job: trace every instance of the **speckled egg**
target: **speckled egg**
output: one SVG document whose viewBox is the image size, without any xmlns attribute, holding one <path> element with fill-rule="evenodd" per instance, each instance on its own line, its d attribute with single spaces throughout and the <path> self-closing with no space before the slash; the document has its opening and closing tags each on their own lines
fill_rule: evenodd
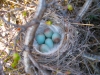
<svg viewBox="0 0 100 75">
<path fill-rule="evenodd" d="M 51 51 L 50 50 L 50 49 L 46 44 L 42 44 L 40 47 L 40 51 L 43 52 L 43 53 Z"/>
<path fill-rule="evenodd" d="M 61 35 L 59 33 L 55 32 L 52 36 L 52 39 L 54 43 L 59 43 L 61 38 Z"/>
<path fill-rule="evenodd" d="M 45 35 L 41 33 L 41 34 L 36 35 L 36 40 L 38 44 L 43 44 L 45 41 Z"/>
<path fill-rule="evenodd" d="M 45 44 L 50 48 L 53 48 L 53 43 L 52 39 L 48 38 L 45 40 Z"/>
<path fill-rule="evenodd" d="M 47 28 L 44 30 L 44 34 L 47 38 L 51 38 L 53 34 L 53 31 L 51 29 Z"/>
</svg>

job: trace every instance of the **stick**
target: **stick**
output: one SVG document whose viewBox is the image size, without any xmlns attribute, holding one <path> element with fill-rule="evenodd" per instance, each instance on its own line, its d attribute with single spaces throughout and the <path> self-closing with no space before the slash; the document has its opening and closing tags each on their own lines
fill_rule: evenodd
<svg viewBox="0 0 100 75">
<path fill-rule="evenodd" d="M 82 18 L 88 10 L 93 0 L 86 0 L 86 1 L 82 8 L 79 12 L 78 15 L 77 14 L 75 21 L 76 19 L 76 23 L 77 22 L 81 21 Z"/>
<path fill-rule="evenodd" d="M 27 53 L 25 54 L 24 55 L 24 64 L 26 67 L 25 68 L 26 72 L 32 75 L 32 73 L 27 70 L 30 70 L 30 65 L 28 64 L 31 64 L 26 62 L 32 61 L 33 65 L 39 70 L 41 71 L 42 75 L 46 75 L 48 74 L 44 74 L 41 69 L 40 70 L 38 64 L 36 64 L 36 63 L 32 57 L 31 57 L 29 53 L 32 45 L 33 45 L 35 34 L 36 31 L 39 25 L 39 22 L 36 22 L 37 20 L 40 21 L 41 20 L 44 13 L 46 9 L 46 3 L 45 2 L 47 1 L 43 0 L 39 0 L 39 5 L 36 12 L 34 16 L 34 17 L 33 21 L 32 19 L 30 23 L 26 24 L 26 29 L 28 25 L 29 26 L 30 26 L 27 30 L 25 40 L 24 45 L 28 47 L 25 48 L 25 50 L 29 50 L 25 52 Z M 27 58 L 25 58 L 26 57 L 27 55 Z M 33 25 L 34 25 L 34 26 L 33 27 Z"/>
<path fill-rule="evenodd" d="M 85 59 L 86 58 L 93 61 L 99 61 L 100 63 L 100 56 L 99 55 L 91 54 L 86 52 L 82 55 Z"/>
<path fill-rule="evenodd" d="M 83 26 L 95 26 L 92 24 L 87 24 L 75 23 L 71 23 L 71 24 Z"/>
</svg>

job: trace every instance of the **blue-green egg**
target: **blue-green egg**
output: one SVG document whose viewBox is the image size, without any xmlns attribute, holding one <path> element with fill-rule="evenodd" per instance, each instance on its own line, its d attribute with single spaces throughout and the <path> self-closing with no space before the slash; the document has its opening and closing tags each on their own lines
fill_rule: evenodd
<svg viewBox="0 0 100 75">
<path fill-rule="evenodd" d="M 36 35 L 36 40 L 38 44 L 43 44 L 45 41 L 45 35 L 41 33 L 41 34 Z"/>
<path fill-rule="evenodd" d="M 55 32 L 52 36 L 52 39 L 54 43 L 59 43 L 61 39 L 61 35 L 59 33 Z"/>
<path fill-rule="evenodd" d="M 44 34 L 47 38 L 51 38 L 53 34 L 53 31 L 51 29 L 47 28 L 44 30 Z"/>
<path fill-rule="evenodd" d="M 42 44 L 40 47 L 40 51 L 43 52 L 43 53 L 51 51 L 50 50 L 50 49 L 46 44 Z"/>
<path fill-rule="evenodd" d="M 53 43 L 52 39 L 48 38 L 45 40 L 45 44 L 50 48 L 53 48 Z"/>
</svg>

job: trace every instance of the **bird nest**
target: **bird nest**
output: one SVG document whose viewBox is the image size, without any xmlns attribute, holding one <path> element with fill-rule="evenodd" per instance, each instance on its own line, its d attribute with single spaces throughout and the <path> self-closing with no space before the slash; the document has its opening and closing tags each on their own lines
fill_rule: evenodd
<svg viewBox="0 0 100 75">
<path fill-rule="evenodd" d="M 41 23 L 38 28 L 36 32 L 36 33 L 35 37 L 38 33 L 39 34 L 43 33 L 45 29 L 49 28 L 50 29 L 54 32 L 56 32 L 60 34 L 61 36 L 61 40 L 58 44 L 54 45 L 54 47 L 48 52 L 44 53 L 39 51 L 39 46 L 37 42 L 35 41 L 37 40 L 34 40 L 34 44 L 33 45 L 36 52 L 42 55 L 51 55 L 61 48 L 62 46 L 62 42 L 63 44 L 65 34 L 62 28 L 58 26 L 52 25 L 53 26 L 48 26 L 44 24 L 46 23 Z"/>
<path fill-rule="evenodd" d="M 78 33 L 77 28 L 76 28 L 72 25 L 71 24 L 71 23 L 67 21 L 68 22 L 64 22 L 63 17 L 60 16 L 56 14 L 55 13 L 56 17 L 55 16 L 51 14 L 51 16 L 49 13 L 50 18 L 51 20 L 52 18 L 53 24 L 49 26 L 45 24 L 45 23 L 44 19 L 43 22 L 42 20 L 37 30 L 35 35 L 39 33 L 43 33 L 44 29 L 49 28 L 53 31 L 56 32 L 60 33 L 61 37 L 61 39 L 60 44 L 59 42 L 56 46 L 55 44 L 53 49 L 52 50 L 52 51 L 45 53 L 40 52 L 39 50 L 39 46 L 34 38 L 33 49 L 34 47 L 32 54 L 33 52 L 33 56 L 38 63 L 44 65 L 46 65 L 50 67 L 53 66 L 53 68 L 62 70 L 63 71 L 68 69 L 64 68 L 63 67 L 68 63 L 64 63 L 64 62 L 68 62 L 72 61 L 70 59 L 74 56 L 71 56 L 73 52 L 73 48 L 75 44 L 78 40 L 77 41 Z M 61 66 L 58 66 L 59 65 Z"/>
</svg>

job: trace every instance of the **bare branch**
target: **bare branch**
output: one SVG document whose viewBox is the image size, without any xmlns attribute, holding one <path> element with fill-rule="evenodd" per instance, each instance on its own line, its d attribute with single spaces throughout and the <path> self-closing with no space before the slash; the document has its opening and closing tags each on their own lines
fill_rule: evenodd
<svg viewBox="0 0 100 75">
<path fill-rule="evenodd" d="M 30 66 L 31 66 L 31 62 L 28 56 L 28 52 L 26 51 L 23 52 L 24 58 L 24 62 L 23 60 L 25 68 L 25 72 L 30 74 L 31 75 L 35 74 L 34 73 Z"/>
<path fill-rule="evenodd" d="M 34 19 L 28 24 L 28 26 L 31 26 L 31 27 L 30 27 L 27 29 L 26 38 L 25 38 L 25 45 L 28 45 L 31 44 L 32 45 L 34 37 L 37 28 L 38 28 L 39 25 L 39 23 L 37 24 L 37 23 L 35 23 L 37 19 L 39 21 L 42 19 L 42 17 L 46 9 L 46 3 L 45 0 L 39 0 L 39 5 L 37 9 L 37 10 L 34 16 Z M 34 19 L 36 20 L 34 21 Z M 32 26 L 33 24 L 34 26 Z M 27 24 L 26 25 L 27 25 Z"/>
<path fill-rule="evenodd" d="M 25 50 L 28 50 L 26 53 L 26 54 L 24 54 L 24 64 L 26 66 L 25 69 L 27 73 L 31 74 L 32 72 L 30 72 L 28 71 L 30 69 L 30 63 L 26 63 L 26 62 L 30 62 L 30 59 L 35 67 L 42 73 L 42 75 L 48 75 L 43 73 L 43 71 L 40 68 L 37 63 L 37 65 L 33 58 L 30 55 L 29 53 L 30 51 L 29 51 L 31 47 L 30 47 L 33 44 L 34 38 L 35 37 L 35 33 L 39 25 L 39 22 L 38 21 L 40 21 L 42 18 L 44 13 L 46 9 L 46 1 L 45 0 L 39 0 L 39 5 L 36 12 L 35 12 L 34 19 L 24 26 L 26 26 L 26 29 L 28 26 L 27 33 L 26 33 L 26 38 L 25 39 L 24 45 L 26 45 L 27 46 L 27 49 L 25 48 Z M 29 26 L 31 26 L 30 28 Z M 26 55 L 28 53 L 28 55 Z M 27 58 L 25 58 L 27 56 Z M 34 25 L 34 26 L 33 26 Z M 29 56 L 29 57 L 28 57 Z"/>
<path fill-rule="evenodd" d="M 21 28 L 22 31 L 25 31 L 27 28 L 40 23 L 39 20 L 35 19 L 32 20 L 24 25 L 22 25 L 14 24 L 6 20 L 2 17 L 0 17 L 1 20 L 2 18 L 2 21 L 6 23 L 8 25 L 14 26 L 16 28 Z"/>
<path fill-rule="evenodd" d="M 88 10 L 93 0 L 86 0 L 85 4 L 84 5 L 76 17 L 75 21 L 76 19 L 76 21 L 80 21 L 85 14 Z"/>
<path fill-rule="evenodd" d="M 47 6 L 46 3 L 46 1 L 44 0 L 39 0 L 39 5 L 36 12 L 34 16 L 34 18 L 41 20 L 41 18 L 42 18 Z"/>
</svg>

